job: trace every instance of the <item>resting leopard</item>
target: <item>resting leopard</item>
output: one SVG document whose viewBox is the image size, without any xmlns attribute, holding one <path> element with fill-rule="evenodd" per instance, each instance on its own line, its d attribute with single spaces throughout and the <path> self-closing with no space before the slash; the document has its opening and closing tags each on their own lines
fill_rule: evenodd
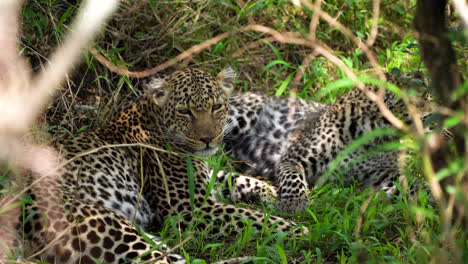
<svg viewBox="0 0 468 264">
<path fill-rule="evenodd" d="M 265 225 L 284 232 L 301 233 L 305 230 L 282 218 L 274 216 L 266 218 L 260 212 L 221 203 L 214 199 L 207 189 L 211 176 L 206 162 L 194 156 L 206 157 L 215 153 L 222 139 L 229 111 L 228 97 L 231 92 L 235 75 L 231 69 L 223 70 L 215 78 L 199 69 L 189 69 L 178 71 L 163 79 L 154 79 L 147 87 L 146 93 L 122 106 L 104 127 L 72 137 L 59 139 L 57 147 L 67 161 L 58 185 L 49 180 L 42 184 L 37 184 L 32 190 L 36 202 L 28 208 L 30 219 L 24 223 L 25 236 L 30 245 L 30 251 L 50 263 L 92 263 L 96 260 L 106 263 L 148 262 L 153 263 L 185 263 L 182 257 L 174 254 L 167 254 L 158 249 L 137 230 L 136 224 L 144 231 L 153 230 L 169 217 L 177 217 L 180 229 L 196 222 L 199 229 L 205 229 L 210 225 L 216 234 L 230 234 L 238 232 L 250 221 L 259 230 Z M 195 221 L 198 214 L 205 221 Z M 193 186 L 193 196 L 190 195 L 190 186 Z M 189 173 L 193 176 L 193 181 L 188 178 Z"/>
<path fill-rule="evenodd" d="M 355 88 L 331 104 L 325 105 L 292 98 L 287 99 L 252 93 L 246 93 L 232 96 L 230 100 L 231 107 L 230 118 L 231 129 L 225 137 L 226 151 L 236 158 L 250 164 L 243 172 L 264 177 L 274 181 L 277 189 L 270 187 L 272 193 L 277 193 L 280 199 L 277 204 L 277 210 L 291 213 L 304 210 L 309 203 L 306 197 L 308 189 L 313 187 L 321 177 L 325 175 L 331 164 L 350 143 L 373 130 L 392 127 L 374 103 L 358 89 Z M 397 139 L 396 135 L 379 136 L 344 156 L 334 170 L 335 174 L 340 173 L 345 184 L 356 183 L 363 187 L 373 186 L 390 194 L 396 191 L 395 181 L 400 178 L 399 151 L 381 151 L 366 156 L 373 148 Z M 410 124 L 411 119 L 402 100 L 398 99 L 393 93 L 386 91 L 384 99 L 386 106 L 406 123 Z M 263 189 L 269 188 L 264 184 Z M 377 90 L 376 86 L 370 89 Z M 424 113 L 423 118 L 429 115 Z"/>
<path fill-rule="evenodd" d="M 248 92 L 243 93 L 239 92 L 232 94 L 229 100 L 230 105 L 229 120 L 223 141 L 226 154 L 242 162 L 236 167 L 235 172 L 222 171 L 218 173 L 218 181 L 227 183 L 232 176 L 232 188 L 223 188 L 223 196 L 234 201 L 250 202 L 259 200 L 271 202 L 273 197 L 278 195 L 277 189 L 274 185 L 268 184 L 266 180 L 275 180 L 275 169 L 281 158 L 289 146 L 290 138 L 292 134 L 303 122 L 306 117 L 313 117 L 323 109 L 324 105 L 316 102 L 293 98 L 284 98 L 263 94 Z M 252 176 L 259 176 L 259 178 L 252 178 Z"/>
</svg>

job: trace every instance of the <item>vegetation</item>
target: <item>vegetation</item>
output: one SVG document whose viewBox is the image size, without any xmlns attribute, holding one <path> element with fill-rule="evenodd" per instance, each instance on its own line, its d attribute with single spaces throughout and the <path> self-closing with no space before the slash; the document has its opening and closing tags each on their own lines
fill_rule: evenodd
<svg viewBox="0 0 468 264">
<path fill-rule="evenodd" d="M 329 104 L 350 88 L 348 75 L 328 58 L 309 46 L 279 41 L 270 35 L 254 30 L 243 30 L 247 25 L 259 24 L 279 32 L 294 32 L 294 38 L 308 38 L 313 31 L 318 44 L 325 46 L 358 76 L 375 74 L 376 70 L 363 50 L 348 36 L 331 24 L 322 19 L 317 24 L 311 23 L 317 13 L 306 7 L 292 4 L 300 1 L 272 0 L 245 1 L 217 0 L 194 1 L 124 1 L 92 47 L 120 70 L 141 71 L 154 67 L 174 58 L 192 47 L 227 31 L 231 34 L 203 50 L 158 73 L 163 74 L 188 65 L 201 67 L 214 73 L 228 64 L 240 74 L 236 89 L 243 91 L 261 91 L 280 96 L 295 95 Z M 307 236 L 293 238 L 287 234 L 264 230 L 259 238 L 254 236 L 248 227 L 238 237 L 220 240 L 194 228 L 189 228 L 182 232 L 176 228 L 173 219 L 166 222 L 161 232 L 156 234 L 186 257 L 189 263 L 205 263 L 251 255 L 256 263 L 468 263 L 468 231 L 458 224 L 455 215 L 448 223 L 441 218 L 441 209 L 429 202 L 428 194 L 422 192 L 413 201 L 404 196 L 391 199 L 378 192 L 328 184 L 312 190 L 310 206 L 306 213 L 294 216 L 295 221 L 302 223 L 312 231 Z M 115 73 L 97 60 L 96 52 L 84 52 L 82 64 L 77 67 L 44 113 L 43 119 L 34 130 L 41 139 L 45 131 L 54 137 L 64 134 L 73 134 L 104 124 L 107 116 L 125 99 L 142 93 L 140 84 L 145 80 Z M 321 9 L 349 30 L 358 39 L 368 43 L 382 71 L 408 72 L 427 82 L 427 74 L 420 56 L 419 46 L 411 27 L 416 1 L 381 1 L 379 17 L 374 17 L 372 1 L 339 0 L 322 2 Z M 41 69 L 54 46 L 59 45 L 80 5 L 80 1 L 35 0 L 26 2 L 22 12 L 22 51 L 29 59 L 35 70 Z M 409 135 L 407 140 L 413 144 L 398 144 L 398 148 L 408 153 L 408 161 L 404 171 L 410 179 L 423 177 L 419 153 L 423 143 L 414 139 L 414 135 Z M 466 41 L 458 30 L 451 33 L 459 62 L 460 71 L 466 80 L 468 55 Z M 458 171 L 466 178 L 467 165 L 460 156 L 447 170 Z M 216 168 L 227 166 L 231 163 L 221 153 L 209 161 Z M 272 204 L 242 205 L 238 206 L 254 206 L 268 214 L 275 214 Z M 467 195 L 454 184 L 448 191 L 459 196 L 467 203 Z M 450 24 L 455 26 L 459 24 L 456 13 L 450 12 Z M 444 125 L 451 126 L 460 122 L 460 117 L 455 116 Z M 0 175 L 0 190 L 7 178 L 5 173 Z M 373 43 L 373 28 L 376 21 L 378 30 Z M 467 92 L 466 82 L 459 92 Z M 436 175 L 439 180 L 445 176 L 442 172 Z"/>
</svg>

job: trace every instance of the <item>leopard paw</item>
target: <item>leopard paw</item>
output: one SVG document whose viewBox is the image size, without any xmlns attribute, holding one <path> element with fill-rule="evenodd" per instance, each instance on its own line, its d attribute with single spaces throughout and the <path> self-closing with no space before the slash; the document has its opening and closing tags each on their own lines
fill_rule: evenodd
<svg viewBox="0 0 468 264">
<path fill-rule="evenodd" d="M 276 205 L 276 210 L 278 211 L 285 212 L 291 214 L 299 213 L 303 212 L 307 209 L 309 205 L 309 201 L 308 199 L 304 197 L 299 197 L 301 198 L 294 198 L 284 199 L 284 198 L 278 201 Z"/>
<path fill-rule="evenodd" d="M 183 257 L 179 255 L 175 254 L 168 254 L 168 258 L 170 262 L 168 263 L 175 264 L 185 264 L 187 263 Z"/>
</svg>

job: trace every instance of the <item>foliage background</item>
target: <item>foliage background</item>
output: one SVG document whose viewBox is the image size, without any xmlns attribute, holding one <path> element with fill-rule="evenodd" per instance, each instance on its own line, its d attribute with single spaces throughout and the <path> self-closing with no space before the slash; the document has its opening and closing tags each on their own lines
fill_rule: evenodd
<svg viewBox="0 0 468 264">
<path fill-rule="evenodd" d="M 321 56 L 314 56 L 313 49 L 299 45 L 280 43 L 269 35 L 251 31 L 237 32 L 240 27 L 255 24 L 263 25 L 280 32 L 295 32 L 306 38 L 309 33 L 314 12 L 285 0 L 233 1 L 214 0 L 198 1 L 123 1 L 120 8 L 92 46 L 115 65 L 137 71 L 149 69 L 175 57 L 191 47 L 225 32 L 236 32 L 195 55 L 157 74 L 165 74 L 188 65 L 200 67 L 214 73 L 227 65 L 232 66 L 240 75 L 236 88 L 242 91 L 254 90 L 286 96 L 293 91 L 300 97 L 330 103 L 345 90 L 332 88 L 347 76 L 331 62 Z M 168 224 L 160 234 L 173 245 L 190 236 L 194 237 L 180 248 L 192 263 L 203 263 L 203 258 L 214 261 L 249 254 L 257 257 L 256 263 L 417 263 L 468 262 L 466 231 L 458 227 L 444 228 L 440 222 L 438 210 L 428 203 L 424 194 L 413 202 L 400 197 L 397 201 L 390 201 L 378 193 L 326 185 L 314 191 L 309 212 L 294 217 L 314 231 L 308 237 L 293 239 L 266 231 L 263 237 L 250 241 L 249 229 L 228 243 L 221 243 L 215 239 L 205 239 L 205 235 L 190 229 L 181 234 Z M 94 55 L 86 51 L 82 62 L 68 79 L 38 124 L 38 136 L 45 130 L 55 137 L 67 133 L 74 134 L 105 123 L 106 118 L 122 101 L 142 93 L 141 84 L 146 79 L 138 79 L 116 74 L 97 61 Z M 416 1 L 385 0 L 380 3 L 377 38 L 371 48 L 384 72 L 396 69 L 426 79 L 425 70 L 421 60 L 418 45 L 411 27 Z M 80 5 L 80 1 L 54 0 L 26 1 L 22 13 L 23 17 L 21 42 L 23 54 L 27 56 L 36 72 L 44 66 L 51 51 L 60 43 Z M 355 0 L 323 1 L 321 8 L 363 41 L 369 40 L 374 22 L 373 2 Z M 371 66 L 362 50 L 351 40 L 334 27 L 320 20 L 316 32 L 316 38 L 331 48 L 334 54 L 356 73 L 370 72 Z M 466 79 L 468 55 L 465 42 L 455 30 L 451 32 L 459 62 L 460 70 Z M 418 178 L 418 159 L 408 164 L 407 173 Z M 449 25 L 457 26 L 459 22 L 456 13 L 449 9 Z M 271 212 L 271 205 L 255 205 L 261 210 Z M 218 158 L 212 163 L 219 163 L 224 159 Z"/>
</svg>

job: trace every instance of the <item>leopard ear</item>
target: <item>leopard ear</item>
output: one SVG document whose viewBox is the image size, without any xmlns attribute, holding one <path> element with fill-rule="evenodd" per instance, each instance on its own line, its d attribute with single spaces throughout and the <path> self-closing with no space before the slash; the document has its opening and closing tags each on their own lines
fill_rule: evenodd
<svg viewBox="0 0 468 264">
<path fill-rule="evenodd" d="M 143 85 L 144 91 L 145 91 L 145 95 L 152 99 L 157 105 L 163 105 L 165 102 L 168 96 L 169 90 L 169 86 L 166 80 L 161 78 L 152 78 L 149 82 Z"/>
<path fill-rule="evenodd" d="M 221 86 L 225 92 L 228 97 L 231 93 L 233 88 L 233 84 L 237 76 L 237 75 L 234 70 L 230 67 L 225 67 L 216 77 L 216 78 L 218 82 Z"/>
</svg>

